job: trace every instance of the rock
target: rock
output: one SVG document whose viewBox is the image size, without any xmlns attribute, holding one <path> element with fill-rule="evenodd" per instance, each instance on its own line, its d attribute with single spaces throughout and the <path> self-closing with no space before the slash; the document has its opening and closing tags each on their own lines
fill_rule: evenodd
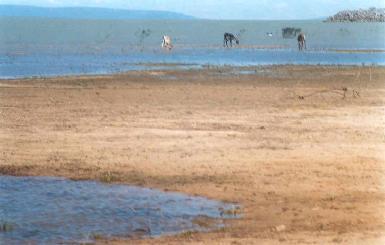
<svg viewBox="0 0 385 245">
<path fill-rule="evenodd" d="M 312 207 L 312 211 L 319 211 L 321 209 L 317 206 L 313 208 Z"/>
<path fill-rule="evenodd" d="M 286 226 L 284 225 L 278 225 L 280 226 L 276 226 L 275 229 L 277 232 L 281 232 L 286 230 Z"/>
<path fill-rule="evenodd" d="M 352 10 L 347 10 L 341 11 L 325 20 L 327 22 L 385 22 L 385 8 L 373 8 L 375 7 L 364 10 L 366 9 Z"/>
</svg>

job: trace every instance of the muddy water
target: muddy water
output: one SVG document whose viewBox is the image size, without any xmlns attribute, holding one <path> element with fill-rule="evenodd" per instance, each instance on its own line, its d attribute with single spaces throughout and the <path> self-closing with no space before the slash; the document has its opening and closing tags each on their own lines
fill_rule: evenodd
<svg viewBox="0 0 385 245">
<path fill-rule="evenodd" d="M 208 228 L 197 225 L 196 218 L 217 218 L 214 228 L 222 225 L 220 218 L 230 218 L 223 215 L 224 211 L 234 209 L 234 205 L 224 203 L 199 197 L 193 197 L 176 193 L 168 193 L 150 189 L 119 185 L 109 185 L 91 181 L 75 181 L 59 178 L 37 177 L 20 177 L 0 176 L 0 231 L 0 244 L 16 244 L 25 243 L 40 244 L 90 242 L 97 238 L 120 237 L 127 238 L 131 237 L 156 236 L 194 230 L 204 230 Z"/>
</svg>

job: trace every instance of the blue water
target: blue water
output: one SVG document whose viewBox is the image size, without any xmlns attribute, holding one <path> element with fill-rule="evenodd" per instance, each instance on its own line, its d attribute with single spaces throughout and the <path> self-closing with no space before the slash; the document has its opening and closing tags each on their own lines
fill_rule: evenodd
<svg viewBox="0 0 385 245">
<path fill-rule="evenodd" d="M 323 64 L 346 65 L 385 65 L 385 53 L 344 53 L 317 51 L 298 52 L 294 50 L 261 50 L 239 49 L 224 50 L 216 49 L 209 50 L 205 49 L 192 51 L 180 49 L 182 50 L 175 50 L 169 53 L 146 53 L 140 52 L 122 55 L 101 54 L 63 55 L 33 55 L 13 57 L 7 56 L 0 57 L 0 72 L 2 78 L 17 78 L 37 76 L 41 77 L 61 75 L 102 74 L 118 73 L 133 70 L 158 69 L 165 69 L 160 64 L 167 64 L 171 63 L 180 64 L 182 68 L 195 68 L 205 65 L 222 65 L 245 66 L 279 64 L 310 64 L 314 65 Z"/>
<path fill-rule="evenodd" d="M 193 220 L 200 217 L 223 218 L 223 210 L 234 208 L 234 205 L 224 203 L 199 197 L 192 197 L 176 193 L 167 193 L 155 190 L 121 185 L 110 185 L 89 181 L 72 181 L 60 178 L 36 177 L 22 177 L 0 176 L 0 226 L 5 223 L 9 225 L 8 231 L 0 231 L 0 244 L 47 244 L 92 242 L 96 235 L 107 238 L 112 237 L 119 237 L 128 238 L 132 236 L 157 236 L 195 230 L 201 231 L 206 229 L 195 224 Z"/>
<path fill-rule="evenodd" d="M 0 17 L 0 78 L 15 78 L 37 76 L 75 75 L 90 74 L 106 74 L 143 69 L 161 69 L 160 63 L 184 64 L 183 68 L 195 68 L 204 65 L 230 65 L 243 66 L 277 64 L 294 64 L 369 65 L 385 65 L 385 23 L 325 23 L 321 21 L 220 21 L 198 20 L 165 21 L 113 20 L 75 20 L 31 18 Z M 286 27 L 300 28 L 306 34 L 308 49 L 304 52 L 298 52 L 296 38 L 283 38 L 281 30 Z M 233 49 L 222 48 L 223 32 L 231 32 L 239 36 L 241 45 Z M 170 53 L 160 48 L 162 35 L 171 35 L 175 47 Z M 379 50 L 383 52 L 368 52 L 371 50 Z M 338 52 L 346 49 L 353 52 Z M 265 33 L 272 33 L 271 37 Z M 147 64 L 157 64 L 152 66 Z"/>
</svg>

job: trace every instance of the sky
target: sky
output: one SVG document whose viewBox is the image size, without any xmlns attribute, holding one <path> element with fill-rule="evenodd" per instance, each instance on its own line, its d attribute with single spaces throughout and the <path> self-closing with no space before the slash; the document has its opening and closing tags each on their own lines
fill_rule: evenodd
<svg viewBox="0 0 385 245">
<path fill-rule="evenodd" d="M 0 0 L 0 4 L 34 5 L 35 6 L 62 7 L 86 6 L 93 7 L 101 7 L 125 9 L 148 10 L 163 10 L 183 13 L 200 18 L 215 19 L 308 19 L 324 17 L 332 15 L 341 10 L 375 7 L 385 8 L 385 0 Z"/>
</svg>

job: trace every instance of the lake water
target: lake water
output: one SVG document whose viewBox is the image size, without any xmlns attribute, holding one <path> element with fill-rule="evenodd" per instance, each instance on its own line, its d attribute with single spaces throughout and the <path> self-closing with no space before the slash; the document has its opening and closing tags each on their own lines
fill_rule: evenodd
<svg viewBox="0 0 385 245">
<path fill-rule="evenodd" d="M 173 63 L 183 64 L 191 68 L 207 65 L 235 65 L 240 66 L 278 64 L 296 64 L 385 65 L 385 23 L 325 23 L 321 21 L 220 21 L 198 20 L 162 21 L 116 20 L 71 20 L 36 18 L 2 17 L 0 21 L 0 78 L 6 78 L 86 74 L 107 74 L 131 70 L 159 68 L 158 64 Z M 296 38 L 283 38 L 282 31 L 286 27 L 300 28 L 306 34 L 308 50 L 304 52 L 298 52 Z M 241 45 L 233 49 L 223 49 L 223 32 L 230 32 L 239 35 Z M 162 35 L 168 35 L 172 37 L 175 47 L 170 53 L 160 48 Z M 147 66 L 154 62 L 158 66 Z M 367 52 L 374 49 L 381 52 Z"/>
<path fill-rule="evenodd" d="M 214 227 L 221 227 L 220 218 L 230 217 L 223 214 L 224 210 L 234 209 L 234 205 L 224 203 L 199 197 L 193 197 L 176 193 L 163 192 L 155 190 L 121 185 L 109 185 L 91 181 L 72 181 L 60 178 L 36 177 L 22 177 L 0 176 L 0 227 L 7 223 L 5 231 L 0 228 L 0 244 L 47 244 L 92 242 L 95 237 L 129 237 L 156 236 L 168 234 L 173 234 L 186 231 L 203 231 L 208 229 L 199 225 L 193 221 L 197 218 L 216 218 L 218 223 Z"/>
</svg>

